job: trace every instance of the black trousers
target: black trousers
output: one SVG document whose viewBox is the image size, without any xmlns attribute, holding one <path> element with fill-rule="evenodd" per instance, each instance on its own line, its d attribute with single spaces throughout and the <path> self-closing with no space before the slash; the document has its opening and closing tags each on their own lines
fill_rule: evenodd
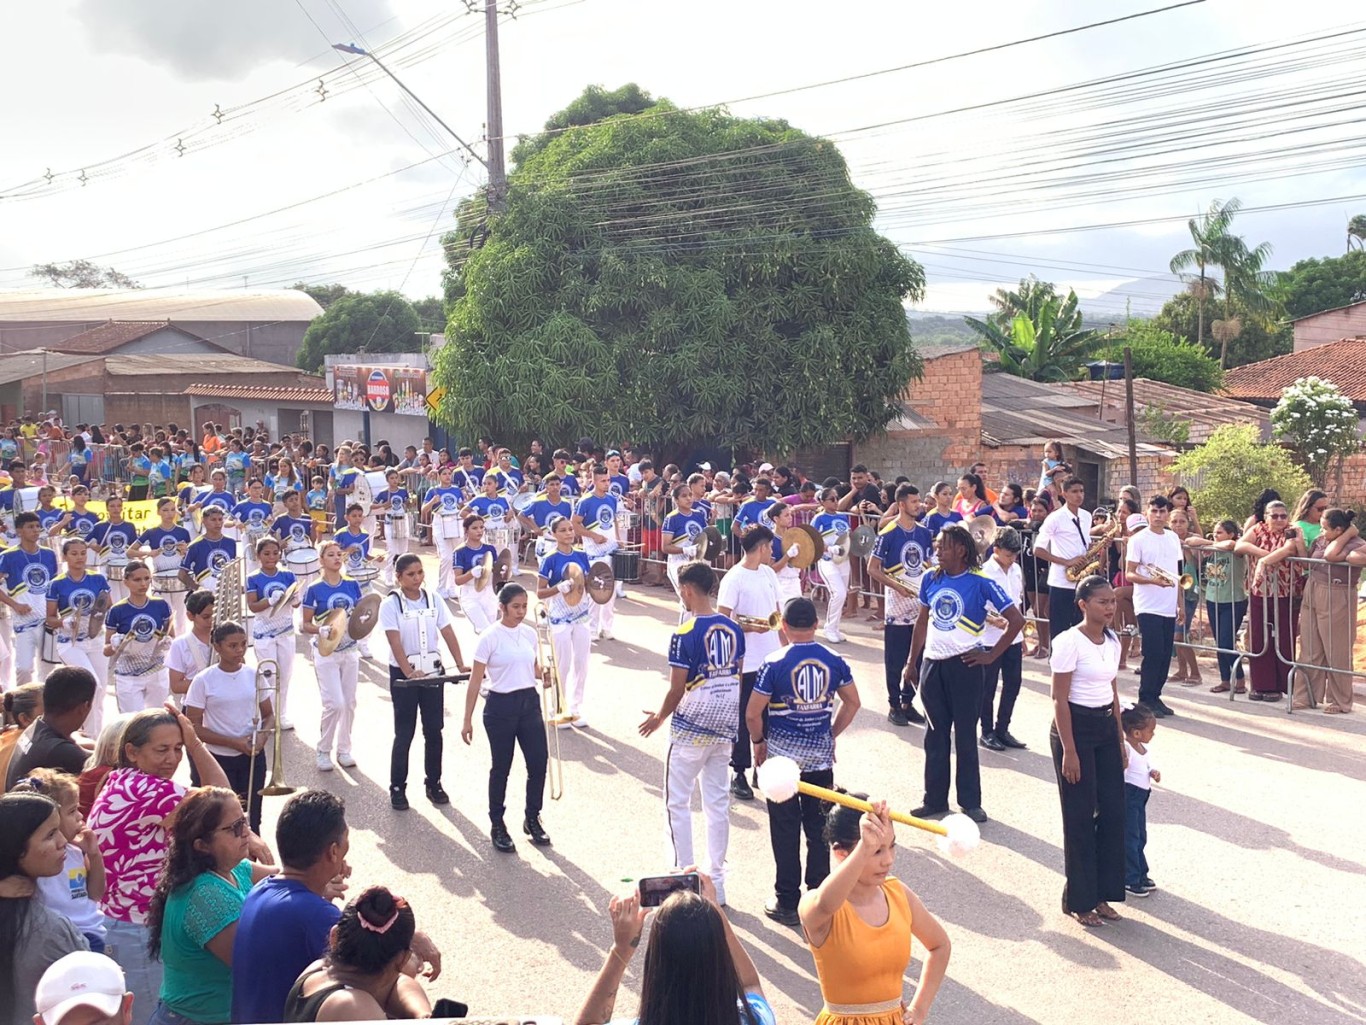
<svg viewBox="0 0 1366 1025">
<path fill-rule="evenodd" d="M 986 667 L 981 716 L 981 728 L 983 732 L 1008 732 L 1016 702 L 1022 685 L 1022 643 L 1014 643 L 1009 646 L 1001 657 Z M 1003 680 L 999 708 L 993 709 L 998 678 Z"/>
<path fill-rule="evenodd" d="M 267 760 L 265 752 L 261 750 L 254 757 L 242 754 L 228 756 L 212 753 L 214 758 L 223 769 L 230 787 L 239 798 L 245 811 L 248 804 L 248 790 L 258 791 L 267 784 Z M 262 818 L 262 799 L 257 792 L 251 796 L 249 820 L 251 829 L 259 835 Z M 195 767 L 191 761 L 191 781 L 194 787 L 202 786 L 202 782 Z"/>
<path fill-rule="evenodd" d="M 1048 586 L 1050 636 L 1055 639 L 1064 631 L 1081 623 L 1081 614 L 1076 604 L 1076 589 Z"/>
<path fill-rule="evenodd" d="M 515 747 L 520 745 L 527 770 L 525 813 L 528 818 L 539 816 L 543 805 L 548 762 L 548 744 L 539 695 L 534 686 L 507 693 L 489 693 L 485 702 L 483 721 L 492 754 L 492 764 L 489 777 L 489 813 L 492 824 L 504 821 L 506 790 Z"/>
<path fill-rule="evenodd" d="M 794 798 L 782 803 L 767 802 L 771 846 L 776 864 L 775 893 L 780 907 L 796 910 L 800 898 L 802 877 L 801 841 L 804 832 L 806 840 L 806 859 L 805 882 L 808 892 L 819 886 L 830 873 L 830 852 L 822 835 L 829 803 L 815 797 L 800 793 Z M 803 771 L 800 776 L 802 781 L 829 789 L 833 787 L 833 769 Z"/>
<path fill-rule="evenodd" d="M 1071 705 L 1073 744 L 1081 767 L 1078 783 L 1067 783 L 1062 774 L 1063 747 L 1055 724 L 1049 736 L 1058 783 L 1063 821 L 1065 877 L 1063 904 L 1067 911 L 1079 913 L 1093 910 L 1100 901 L 1124 901 L 1126 802 L 1124 792 L 1123 765 L 1117 725 L 1109 707 L 1100 710 Z"/>
<path fill-rule="evenodd" d="M 979 808 L 982 804 L 977 739 L 977 725 L 981 714 L 985 667 L 970 665 L 958 657 L 941 660 L 925 660 L 920 689 L 920 697 L 928 720 L 924 739 L 925 761 L 925 805 L 934 808 L 947 808 L 950 779 L 950 751 L 957 748 L 956 790 L 959 806 L 965 809 Z"/>
<path fill-rule="evenodd" d="M 1142 658 L 1140 670 L 1139 702 L 1150 706 L 1160 698 L 1169 673 L 1174 644 L 1175 617 L 1144 613 L 1137 616 L 1139 631 L 1142 641 Z"/>
<path fill-rule="evenodd" d="M 911 704 L 916 692 L 915 682 L 905 683 L 903 675 L 912 649 L 913 625 L 886 624 L 884 628 L 884 666 L 886 687 L 890 711 Z M 920 665 L 916 664 L 914 671 L 913 680 L 919 677 Z"/>
<path fill-rule="evenodd" d="M 757 671 L 742 673 L 739 709 L 739 731 L 732 747 L 732 753 L 730 764 L 735 773 L 742 774 L 751 768 L 752 762 L 750 734 L 746 721 L 746 710 L 758 675 Z M 767 709 L 764 710 L 763 719 L 766 727 L 767 719 Z"/>
<path fill-rule="evenodd" d="M 408 780 L 410 748 L 415 735 L 420 712 L 424 747 L 424 785 L 431 786 L 441 783 L 443 744 L 444 685 L 416 685 L 406 680 L 399 668 L 390 665 L 390 691 L 394 722 L 394 738 L 391 753 L 390 789 L 403 790 Z"/>
</svg>

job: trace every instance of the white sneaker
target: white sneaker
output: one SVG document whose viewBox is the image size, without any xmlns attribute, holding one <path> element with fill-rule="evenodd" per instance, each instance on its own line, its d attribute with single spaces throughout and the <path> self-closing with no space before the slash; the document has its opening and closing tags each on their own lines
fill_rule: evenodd
<svg viewBox="0 0 1366 1025">
<path fill-rule="evenodd" d="M 337 756 L 337 763 L 342 766 L 349 768 L 354 767 L 358 764 L 355 759 L 349 752 L 344 754 L 339 752 Z"/>
<path fill-rule="evenodd" d="M 845 643 L 845 638 L 841 635 L 832 635 L 826 632 L 823 636 L 827 643 L 836 644 Z"/>
<path fill-rule="evenodd" d="M 619 598 L 624 596 L 624 582 L 617 582 L 615 585 L 615 595 Z"/>
<path fill-rule="evenodd" d="M 573 728 L 573 723 L 569 722 L 556 722 L 556 728 L 560 730 L 569 730 Z"/>
<path fill-rule="evenodd" d="M 606 640 L 611 640 L 615 638 L 612 631 L 605 629 L 599 630 L 599 639 Z"/>
<path fill-rule="evenodd" d="M 281 731 L 291 731 L 295 728 L 292 720 L 288 716 L 281 715 L 279 720 Z"/>
<path fill-rule="evenodd" d="M 588 729 L 589 725 L 584 717 L 580 717 L 575 719 L 569 724 L 572 728 L 582 730 Z"/>
<path fill-rule="evenodd" d="M 321 753 L 317 755 L 316 766 L 319 771 L 328 772 L 333 771 L 334 766 L 329 755 L 325 753 Z"/>
</svg>

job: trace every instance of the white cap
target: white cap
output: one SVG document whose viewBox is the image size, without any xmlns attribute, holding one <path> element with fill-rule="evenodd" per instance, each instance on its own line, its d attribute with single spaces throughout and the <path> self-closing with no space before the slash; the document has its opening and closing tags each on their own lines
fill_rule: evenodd
<svg viewBox="0 0 1366 1025">
<path fill-rule="evenodd" d="M 759 472 L 771 472 L 774 468 L 771 463 L 765 462 L 759 468 Z"/>
<path fill-rule="evenodd" d="M 703 462 L 698 464 L 698 469 L 702 471 L 711 471 L 713 466 L 708 462 Z"/>
<path fill-rule="evenodd" d="M 126 990 L 123 972 L 119 965 L 108 956 L 87 951 L 78 951 L 64 956 L 49 966 L 39 981 L 35 994 L 35 1004 L 46 1025 L 57 1025 L 70 1010 L 79 1007 L 93 1007 L 107 1017 L 115 1016 L 122 1005 Z"/>
<path fill-rule="evenodd" d="M 1139 527 L 1146 527 L 1148 524 L 1146 517 L 1139 513 L 1135 513 L 1129 515 L 1126 521 L 1126 528 L 1131 531 L 1135 530 Z"/>
</svg>

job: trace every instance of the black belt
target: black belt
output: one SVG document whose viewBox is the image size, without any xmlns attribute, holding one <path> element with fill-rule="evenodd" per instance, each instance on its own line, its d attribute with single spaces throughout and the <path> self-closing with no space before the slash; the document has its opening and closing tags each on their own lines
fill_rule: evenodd
<svg viewBox="0 0 1366 1025">
<path fill-rule="evenodd" d="M 1073 716 L 1091 717 L 1100 718 L 1109 718 L 1113 716 L 1113 705 L 1108 705 L 1101 707 L 1096 707 L 1084 706 L 1069 702 L 1069 708 Z"/>
</svg>

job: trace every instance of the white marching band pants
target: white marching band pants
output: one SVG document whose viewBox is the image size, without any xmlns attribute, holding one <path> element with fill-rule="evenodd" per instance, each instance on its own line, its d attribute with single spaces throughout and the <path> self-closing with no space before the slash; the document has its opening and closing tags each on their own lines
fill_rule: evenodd
<svg viewBox="0 0 1366 1025">
<path fill-rule="evenodd" d="M 338 755 L 350 756 L 357 693 L 360 646 L 356 645 L 344 652 L 336 652 L 331 655 L 322 655 L 314 649 L 314 663 L 322 704 L 320 736 L 317 752 L 321 757 L 331 755 L 334 744 Z"/>
<path fill-rule="evenodd" d="M 588 618 L 572 623 L 551 625 L 551 640 L 567 707 L 566 711 L 572 715 L 581 715 L 584 700 L 591 642 L 589 630 Z"/>
<path fill-rule="evenodd" d="M 732 744 L 691 745 L 671 742 L 666 755 L 664 790 L 669 864 L 677 868 L 697 864 L 714 881 L 718 902 L 725 903 L 725 865 L 729 834 L 729 766 Z M 706 827 L 706 858 L 695 860 L 690 803 L 694 788 L 700 788 L 702 809 Z"/>
<path fill-rule="evenodd" d="M 120 714 L 129 714 L 148 709 L 161 707 L 169 695 L 169 673 L 166 667 L 162 667 L 136 676 L 114 673 L 114 684 L 117 706 Z"/>
<path fill-rule="evenodd" d="M 97 738 L 103 726 L 104 716 L 104 702 L 108 684 L 108 660 L 103 653 L 104 643 L 102 635 L 77 641 L 59 642 L 55 645 L 58 658 L 64 665 L 81 667 L 91 672 L 95 679 L 96 687 L 91 709 L 82 726 L 82 731 L 91 738 Z"/>
<path fill-rule="evenodd" d="M 832 560 L 822 560 L 819 565 L 821 580 L 826 585 L 828 598 L 824 631 L 828 639 L 840 636 L 840 627 L 851 580 L 851 566 L 848 560 L 838 565 Z"/>
<path fill-rule="evenodd" d="M 295 642 L 296 636 L 292 628 L 271 637 L 253 636 L 256 666 L 264 661 L 273 659 L 278 665 L 278 694 L 272 699 L 272 705 L 275 716 L 286 720 L 288 695 L 294 664 L 296 647 Z"/>
</svg>

